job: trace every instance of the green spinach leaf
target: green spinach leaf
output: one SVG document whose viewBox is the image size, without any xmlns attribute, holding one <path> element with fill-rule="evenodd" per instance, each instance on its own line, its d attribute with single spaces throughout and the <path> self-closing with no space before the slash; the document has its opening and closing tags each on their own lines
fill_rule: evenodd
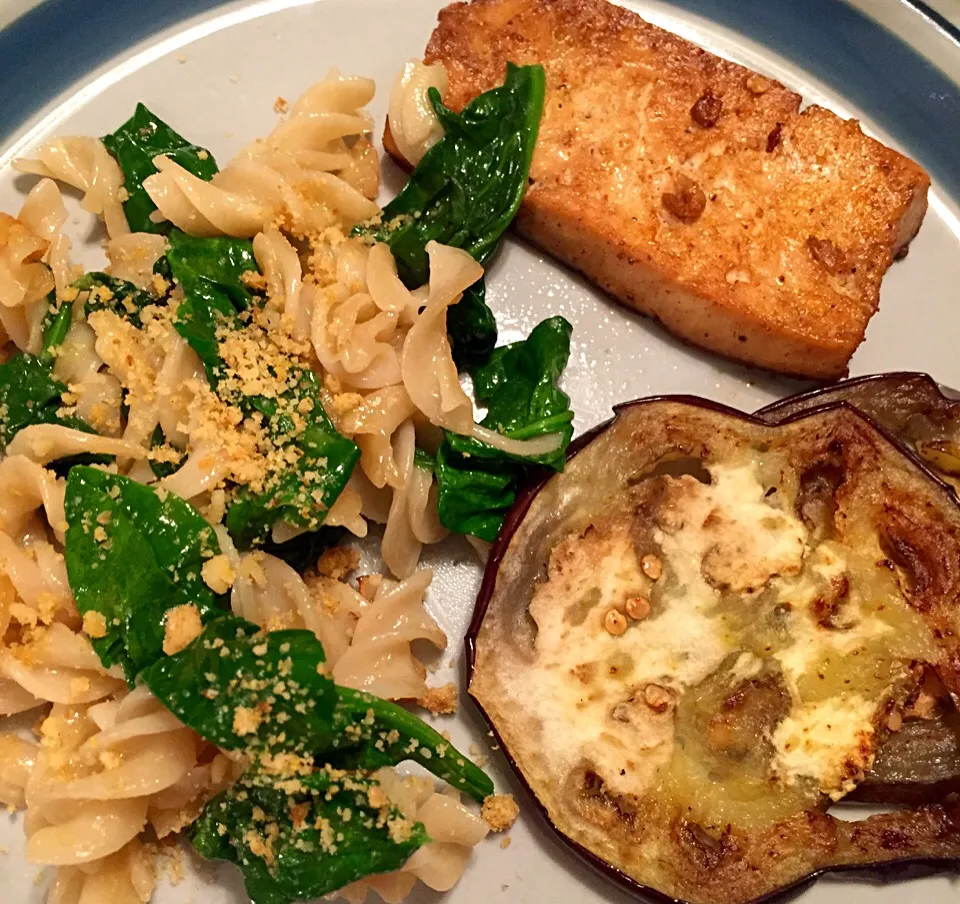
<svg viewBox="0 0 960 904">
<path fill-rule="evenodd" d="M 253 623 L 225 615 L 208 624 L 199 638 L 183 651 L 155 662 L 141 676 L 154 694 L 184 723 L 220 747 L 256 754 L 284 752 L 322 759 L 340 768 L 372 770 L 410 760 L 481 801 L 494 790 L 489 778 L 426 723 L 396 704 L 368 694 L 335 685 L 327 674 L 322 644 L 310 630 L 289 630 L 264 633 Z"/>
<path fill-rule="evenodd" d="M 124 186 L 128 196 L 122 205 L 132 232 L 165 233 L 171 226 L 166 222 L 155 223 L 149 216 L 157 209 L 143 187 L 143 181 L 157 171 L 152 162 L 155 156 L 167 156 L 201 179 L 210 180 L 217 171 L 217 165 L 212 155 L 204 149 L 190 143 L 156 116 L 144 104 L 138 104 L 132 117 L 113 133 L 102 138 L 103 142 L 108 151 L 117 161 L 124 175 Z"/>
<path fill-rule="evenodd" d="M 468 287 L 457 304 L 451 306 L 446 310 L 447 330 L 451 345 L 453 359 L 459 371 L 467 370 L 480 365 L 488 360 L 496 344 L 498 333 L 495 317 L 485 300 L 485 282 L 482 277 L 478 282 Z"/>
<path fill-rule="evenodd" d="M 195 238 L 175 230 L 170 235 L 170 249 L 166 257 L 171 274 L 183 288 L 184 298 L 177 311 L 176 327 L 203 361 L 212 386 L 225 403 L 238 407 L 245 418 L 256 418 L 264 424 L 277 447 L 293 449 L 294 462 L 267 477 L 264 488 L 236 487 L 224 522 L 237 543 L 245 547 L 266 537 L 275 520 L 282 519 L 313 531 L 320 527 L 326 512 L 341 493 L 360 455 L 356 445 L 338 433 L 322 407 L 318 377 L 307 366 L 294 362 L 282 379 L 286 387 L 278 396 L 246 395 L 220 384 L 228 369 L 221 357 L 219 338 L 223 329 L 254 330 L 256 342 L 271 342 L 268 334 L 258 333 L 249 320 L 258 299 L 244 285 L 243 274 L 257 271 L 251 243 L 247 240 Z"/>
<path fill-rule="evenodd" d="M 249 309 L 254 302 L 254 297 L 243 281 L 244 273 L 258 272 L 251 241 L 226 237 L 210 238 L 194 237 L 175 229 L 168 236 L 170 246 L 165 258 L 170 274 L 183 289 L 184 298 L 177 310 L 176 328 L 201 358 L 211 382 L 215 387 L 221 375 L 222 367 L 217 338 L 217 329 L 223 325 L 240 327 L 239 314 Z"/>
<path fill-rule="evenodd" d="M 186 457 L 184 452 L 177 461 L 159 461 L 152 459 L 149 460 L 149 464 L 152 471 L 159 480 L 169 476 L 177 471 L 182 465 Z M 162 427 L 158 424 L 151 437 L 151 450 L 160 448 L 166 444 L 166 440 Z"/>
<path fill-rule="evenodd" d="M 175 495 L 146 487 L 125 477 L 89 467 L 73 467 L 67 481 L 65 507 L 68 526 L 65 553 L 68 579 L 80 612 L 98 611 L 105 619 L 106 635 L 92 641 L 105 667 L 119 662 L 131 684 L 138 673 L 162 656 L 167 611 L 179 605 L 195 605 L 204 623 L 221 614 L 228 604 L 225 597 L 215 595 L 203 581 L 201 572 L 204 561 L 220 552 L 214 532 L 193 507 Z"/>
<path fill-rule="evenodd" d="M 573 433 L 573 416 L 568 397 L 557 385 L 569 358 L 572 327 L 563 317 L 556 316 L 543 321 L 533 329 L 527 339 L 496 349 L 486 364 L 472 371 L 476 401 L 488 409 L 481 425 L 512 439 L 527 440 L 550 434 L 561 434 L 561 443 L 554 452 L 534 458 L 510 455 L 477 440 L 447 432 L 447 440 L 453 450 L 462 455 L 499 461 L 507 457 L 524 464 L 534 462 L 559 470 L 563 468 L 565 452 Z"/>
<path fill-rule="evenodd" d="M 69 303 L 64 303 L 57 307 L 55 294 L 51 293 L 47 300 L 48 304 L 48 311 L 44 318 L 43 327 L 43 348 L 39 357 L 44 361 L 52 365 L 53 357 L 52 349 L 61 345 L 66 337 L 72 321 L 73 305 Z"/>
<path fill-rule="evenodd" d="M 388 242 L 397 261 L 399 275 L 410 288 L 428 281 L 427 244 L 432 240 L 466 249 L 480 264 L 489 259 L 505 229 L 514 218 L 527 187 L 528 176 L 542 111 L 545 86 L 544 70 L 540 65 L 518 67 L 508 62 L 504 85 L 478 96 L 458 115 L 443 106 L 434 88 L 429 95 L 446 134 L 420 161 L 400 194 L 383 209 L 382 224 L 374 233 L 377 240 Z"/>
<path fill-rule="evenodd" d="M 239 866 L 252 904 L 288 904 L 293 901 L 319 898 L 365 876 L 396 870 L 420 847 L 430 840 L 421 824 L 408 821 L 390 805 L 374 806 L 376 783 L 363 776 L 330 769 L 318 769 L 293 781 L 278 782 L 273 776 L 252 770 L 238 784 L 209 803 L 191 831 L 190 840 L 198 852 L 207 859 L 222 859 Z"/>
<path fill-rule="evenodd" d="M 450 530 L 473 535 L 492 542 L 498 534 L 505 514 L 515 500 L 518 489 L 531 467 L 542 466 L 562 471 L 573 430 L 569 397 L 556 386 L 569 358 L 571 326 L 563 317 L 554 317 L 541 322 L 525 340 L 495 349 L 487 364 L 473 370 L 474 390 L 478 402 L 488 408 L 482 426 L 514 439 L 525 440 L 549 434 L 560 434 L 560 443 L 554 451 L 537 457 L 516 456 L 472 438 L 447 432 L 437 456 L 438 509 L 441 522 Z"/>
<path fill-rule="evenodd" d="M 263 543 L 261 547 L 264 552 L 281 559 L 297 571 L 302 574 L 315 568 L 320 557 L 323 552 L 340 544 L 346 535 L 345 529 L 338 527 L 322 527 L 314 531 L 306 531 L 291 539 L 281 543 L 277 543 L 268 538 Z"/>
<path fill-rule="evenodd" d="M 267 536 L 273 523 L 280 519 L 309 530 L 319 529 L 328 510 L 343 490 L 360 456 L 359 447 L 337 432 L 322 406 L 317 376 L 311 371 L 305 369 L 300 372 L 298 386 L 284 402 L 296 406 L 298 400 L 307 399 L 313 404 L 308 414 L 309 424 L 290 441 L 299 450 L 300 456 L 296 464 L 270 477 L 265 492 L 255 492 L 248 487 L 239 487 L 228 509 L 224 523 L 238 544 L 247 546 Z M 279 437 L 289 435 L 283 415 L 277 416 L 276 400 L 257 398 L 251 403 L 267 416 L 269 423 Z"/>
<path fill-rule="evenodd" d="M 333 714 L 337 699 L 336 687 L 326 673 L 324 649 L 311 631 L 289 630 L 265 633 L 245 619 L 224 616 L 208 624 L 196 642 L 175 655 L 159 659 L 143 673 L 143 679 L 153 692 L 181 721 L 218 746 L 231 750 L 291 752 L 307 756 L 332 744 Z"/>
<path fill-rule="evenodd" d="M 142 328 L 141 312 L 146 306 L 159 304 L 159 300 L 154 295 L 139 289 L 131 283 L 100 272 L 89 272 L 73 283 L 73 287 L 89 294 L 84 305 L 84 311 L 86 315 L 99 310 L 108 310 L 131 323 L 138 328 Z"/>
<path fill-rule="evenodd" d="M 481 802 L 494 791 L 493 783 L 483 771 L 460 753 L 442 736 L 422 720 L 398 705 L 358 690 L 337 686 L 338 701 L 334 716 L 334 740 L 331 750 L 322 753 L 340 768 L 371 770 L 408 761 L 415 761 L 436 776 Z"/>
<path fill-rule="evenodd" d="M 38 424 L 58 424 L 89 433 L 95 432 L 77 416 L 61 416 L 59 412 L 63 405 L 61 397 L 68 387 L 53 377 L 49 354 L 39 357 L 21 353 L 0 365 L 0 453 L 4 450 L 17 433 L 25 427 Z"/>
</svg>

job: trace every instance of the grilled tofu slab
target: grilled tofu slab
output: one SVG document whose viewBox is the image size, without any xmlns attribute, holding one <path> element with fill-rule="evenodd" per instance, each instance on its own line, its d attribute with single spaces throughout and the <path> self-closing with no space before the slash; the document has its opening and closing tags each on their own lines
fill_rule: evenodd
<svg viewBox="0 0 960 904">
<path fill-rule="evenodd" d="M 604 0 L 476 0 L 444 8 L 425 54 L 426 63 L 443 63 L 450 79 L 444 102 L 457 111 L 476 95 L 502 83 L 506 62 L 544 64 L 547 78 L 546 104 L 528 192 L 517 220 L 518 231 L 629 306 L 660 321 L 677 336 L 722 355 L 781 372 L 816 378 L 841 377 L 879 304 L 882 276 L 916 233 L 925 212 L 929 178 L 918 164 L 863 134 L 859 126 L 815 105 L 800 111 L 801 97 L 777 82 L 711 54 Z"/>
</svg>

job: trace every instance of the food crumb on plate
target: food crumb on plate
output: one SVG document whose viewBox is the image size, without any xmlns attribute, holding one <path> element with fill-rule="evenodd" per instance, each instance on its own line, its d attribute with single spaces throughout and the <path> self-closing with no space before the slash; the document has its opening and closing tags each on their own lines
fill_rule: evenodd
<svg viewBox="0 0 960 904">
<path fill-rule="evenodd" d="M 512 842 L 511 836 L 506 836 L 501 839 L 500 844 L 500 848 L 504 850 L 508 848 Z"/>
<path fill-rule="evenodd" d="M 442 714 L 447 715 L 456 713 L 458 701 L 457 686 L 452 682 L 439 687 L 428 687 L 426 693 L 416 700 L 418 705 L 436 715 Z"/>
<path fill-rule="evenodd" d="M 278 114 L 283 114 L 287 112 L 289 108 L 289 103 L 284 97 L 278 96 L 275 101 L 273 107 L 274 112 Z"/>
<path fill-rule="evenodd" d="M 519 814 L 520 809 L 512 794 L 498 794 L 489 796 L 484 800 L 480 814 L 494 832 L 506 831 L 511 828 Z"/>
</svg>

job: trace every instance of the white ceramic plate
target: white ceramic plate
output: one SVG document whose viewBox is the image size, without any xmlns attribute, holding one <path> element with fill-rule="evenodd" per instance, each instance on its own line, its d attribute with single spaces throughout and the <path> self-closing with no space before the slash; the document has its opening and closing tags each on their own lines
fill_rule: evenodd
<svg viewBox="0 0 960 904">
<path fill-rule="evenodd" d="M 217 6 L 217 0 L 172 0 L 151 4 L 50 0 L 0 34 L 0 83 L 5 86 L 0 132 L 11 131 L 0 161 L 0 209 L 14 212 L 33 180 L 13 175 L 8 162 L 48 135 L 110 133 L 141 100 L 186 136 L 226 160 L 241 145 L 272 127 L 277 96 L 293 99 L 330 67 L 374 77 L 379 88 L 373 111 L 381 128 L 392 78 L 407 59 L 420 56 L 435 23 L 439 0 L 274 0 L 252 4 Z M 930 212 L 906 260 L 893 267 L 883 287 L 882 305 L 853 361 L 851 373 L 917 369 L 932 372 L 941 382 L 960 387 L 960 313 L 956 308 L 960 276 L 959 167 L 952 158 L 960 138 L 956 88 L 918 54 L 840 0 L 633 1 L 627 4 L 657 23 L 711 50 L 773 75 L 812 100 L 862 120 L 867 131 L 920 159 L 935 176 Z M 654 393 L 693 392 L 750 411 L 799 385 L 711 357 L 680 344 L 650 322 L 621 309 L 598 291 L 536 250 L 509 238 L 488 274 L 488 295 L 501 327 L 501 342 L 520 338 L 545 316 L 562 313 L 574 325 L 573 352 L 563 385 L 572 398 L 578 432 L 608 417 L 613 403 Z M 463 881 L 444 899 L 452 904 L 478 904 L 493 901 L 621 902 L 631 899 L 565 851 L 527 806 L 504 851 L 494 839 L 480 846 Z M 481 573 L 467 545 L 451 541 L 425 557 L 437 573 L 428 604 L 452 641 L 441 667 L 462 679 L 461 645 Z M 956 896 L 953 879 L 941 876 L 880 887 L 827 877 L 803 895 L 810 904 L 839 904 L 851 895 L 876 904 L 911 901 L 945 904 Z M 177 888 L 162 884 L 155 899 L 160 904 L 224 904 L 247 900 L 234 870 L 207 866 L 189 873 Z M 19 819 L 0 815 L 0 875 L 7 900 L 41 903 L 46 880 L 24 864 Z M 885 11 L 910 24 L 910 42 L 936 57 L 960 52 L 949 34 L 899 0 L 884 0 Z M 468 702 L 448 727 L 461 748 L 492 743 Z M 100 235 L 87 216 L 74 206 L 73 233 L 83 241 L 82 263 L 98 264 Z M 489 764 L 501 788 L 523 794 L 496 753 Z M 403 175 L 389 161 L 384 164 L 384 198 L 401 186 Z M 202 7 L 209 11 L 178 25 L 169 24 Z M 422 891 L 413 902 L 436 901 L 438 896 Z"/>
</svg>

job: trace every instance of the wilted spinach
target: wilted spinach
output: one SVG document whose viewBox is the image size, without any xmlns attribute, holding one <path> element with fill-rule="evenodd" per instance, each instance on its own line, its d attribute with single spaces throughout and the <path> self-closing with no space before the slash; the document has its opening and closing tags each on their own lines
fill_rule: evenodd
<svg viewBox="0 0 960 904">
<path fill-rule="evenodd" d="M 333 712 L 338 697 L 332 680 L 326 675 L 324 649 L 311 631 L 291 630 L 262 633 L 257 626 L 241 618 L 223 616 L 207 626 L 198 640 L 174 656 L 160 658 L 143 673 L 143 679 L 153 692 L 179 719 L 210 741 L 226 749 L 288 751 L 307 756 L 332 744 Z"/>
<path fill-rule="evenodd" d="M 384 208 L 379 228 L 360 228 L 389 245 L 396 259 L 399 275 L 408 287 L 423 285 L 428 279 L 427 245 L 431 240 L 465 249 L 481 264 L 490 258 L 507 226 L 514 218 L 525 193 L 543 107 L 545 78 L 542 66 L 516 66 L 508 62 L 504 85 L 476 97 L 459 115 L 446 108 L 433 88 L 429 95 L 446 135 L 424 155 L 399 195 Z M 459 367 L 482 362 L 496 343 L 496 325 L 481 286 L 469 293 L 448 312 L 448 330 Z"/>
<path fill-rule="evenodd" d="M 140 103 L 131 118 L 110 135 L 104 136 L 102 140 L 109 153 L 116 159 L 124 176 L 124 187 L 128 196 L 122 205 L 132 232 L 166 233 L 171 225 L 166 222 L 154 222 L 150 216 L 157 209 L 143 187 L 144 180 L 157 172 L 152 161 L 157 156 L 167 156 L 201 179 L 210 180 L 217 171 L 217 165 L 212 155 L 204 149 L 190 143 Z"/>
<path fill-rule="evenodd" d="M 0 365 L 0 453 L 4 450 L 17 433 L 25 427 L 38 424 L 58 424 L 89 433 L 95 432 L 79 417 L 59 414 L 63 405 L 62 396 L 67 390 L 66 385 L 55 379 L 52 373 L 52 360 L 46 352 L 41 358 L 23 352 Z M 52 328 L 58 330 L 62 327 L 62 320 L 56 319 Z"/>
<path fill-rule="evenodd" d="M 252 754 L 287 752 L 315 758 L 340 768 L 372 770 L 411 759 L 480 801 L 493 790 L 489 778 L 422 720 L 395 704 L 366 693 L 334 685 L 327 673 L 323 646 L 311 631 L 292 630 L 263 633 L 256 625 L 239 618 L 224 616 L 207 625 L 200 637 L 185 650 L 154 662 L 141 676 L 155 695 L 188 726 L 219 746 Z"/>
<path fill-rule="evenodd" d="M 319 898 L 363 877 L 398 869 L 416 850 L 430 840 L 421 823 L 410 823 L 391 805 L 374 806 L 376 783 L 363 775 L 322 768 L 279 786 L 273 776 L 253 770 L 236 785 L 210 802 L 190 832 L 190 840 L 200 854 L 209 859 L 220 859 L 236 864 L 243 873 L 247 893 L 254 904 L 288 904 L 292 901 Z"/>
<path fill-rule="evenodd" d="M 177 310 L 176 328 L 201 358 L 212 385 L 216 386 L 223 370 L 216 330 L 223 325 L 240 328 L 239 314 L 250 309 L 256 299 L 243 281 L 244 274 L 258 272 L 251 241 L 245 239 L 192 237 L 179 230 L 172 230 L 168 237 L 170 245 L 164 260 L 171 275 L 183 290 L 184 298 Z"/>
<path fill-rule="evenodd" d="M 158 300 L 154 295 L 139 289 L 131 283 L 100 272 L 90 272 L 74 282 L 73 287 L 81 291 L 89 293 L 84 305 L 84 311 L 86 315 L 99 310 L 108 310 L 131 323 L 139 329 L 142 325 L 140 314 L 144 307 L 157 304 Z"/>
<path fill-rule="evenodd" d="M 496 349 L 487 363 L 473 371 L 474 391 L 478 402 L 488 408 L 481 425 L 513 439 L 526 440 L 550 434 L 559 434 L 559 444 L 548 454 L 536 457 L 523 457 L 504 452 L 483 442 L 447 431 L 437 457 L 438 507 L 441 522 L 450 530 L 473 535 L 489 541 L 496 538 L 506 512 L 515 500 L 517 491 L 531 467 L 542 466 L 562 471 L 566 450 L 573 432 L 569 398 L 556 386 L 569 358 L 571 326 L 563 317 L 554 317 L 541 322 L 525 340 Z"/>
<path fill-rule="evenodd" d="M 205 622 L 222 613 L 227 604 L 225 597 L 216 596 L 204 582 L 200 571 L 205 561 L 220 551 L 214 532 L 195 509 L 176 495 L 147 487 L 127 478 L 90 467 L 73 467 L 68 476 L 65 501 L 67 524 L 65 556 L 69 583 L 82 615 L 93 610 L 105 617 L 106 635 L 92 641 L 105 667 L 120 662 L 131 685 L 138 672 L 163 655 L 164 623 L 168 610 L 181 605 L 194 604 Z"/>
</svg>

